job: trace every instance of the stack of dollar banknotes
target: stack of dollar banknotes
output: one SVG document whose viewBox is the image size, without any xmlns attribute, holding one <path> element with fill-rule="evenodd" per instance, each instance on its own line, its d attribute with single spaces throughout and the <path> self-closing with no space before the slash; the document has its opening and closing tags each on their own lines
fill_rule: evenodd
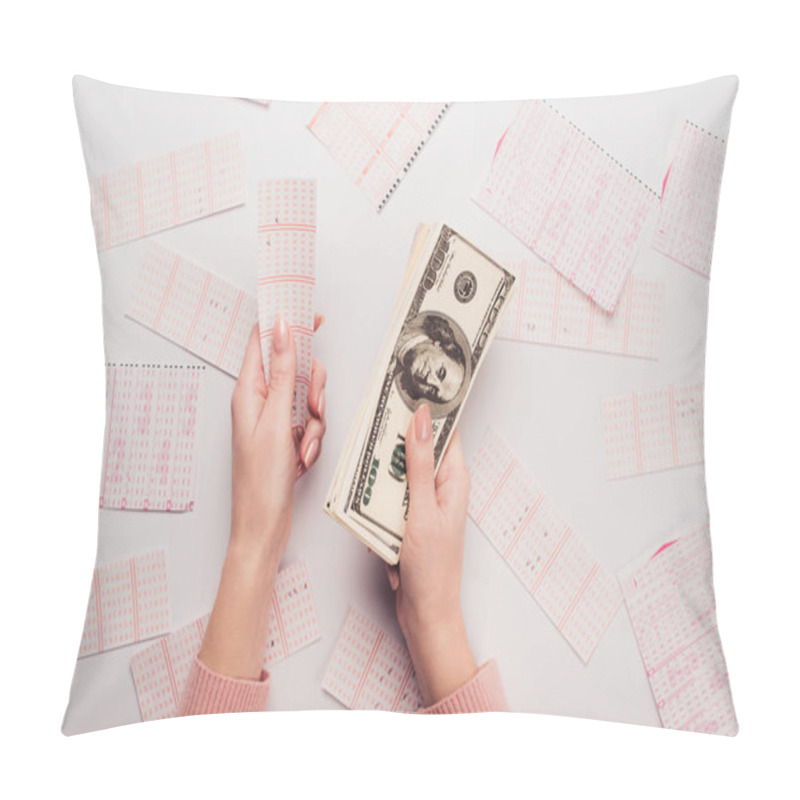
<svg viewBox="0 0 800 800">
<path fill-rule="evenodd" d="M 437 470 L 514 285 L 514 276 L 445 224 L 434 227 L 422 226 L 417 232 L 403 282 L 393 310 L 392 321 L 372 371 L 368 387 L 350 431 L 326 499 L 325 511 L 391 565 L 399 562 L 409 503 L 405 459 L 405 438 L 411 418 L 420 404 L 427 403 L 432 414 L 434 455 Z"/>
</svg>

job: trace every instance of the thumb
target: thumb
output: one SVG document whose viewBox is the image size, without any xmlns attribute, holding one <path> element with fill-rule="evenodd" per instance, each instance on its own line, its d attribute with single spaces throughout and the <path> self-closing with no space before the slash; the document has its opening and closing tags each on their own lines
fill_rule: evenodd
<svg viewBox="0 0 800 800">
<path fill-rule="evenodd" d="M 270 347 L 267 404 L 270 408 L 270 414 L 276 415 L 279 420 L 285 420 L 288 427 L 291 423 L 291 417 L 295 383 L 296 369 L 296 352 L 292 335 L 284 317 L 278 314 L 273 328 Z"/>
<path fill-rule="evenodd" d="M 409 424 L 405 444 L 407 477 L 409 489 L 409 514 L 420 515 L 424 518 L 435 511 L 437 507 L 434 479 L 434 459 L 431 415 L 427 404 L 422 404 L 416 411 Z"/>
</svg>

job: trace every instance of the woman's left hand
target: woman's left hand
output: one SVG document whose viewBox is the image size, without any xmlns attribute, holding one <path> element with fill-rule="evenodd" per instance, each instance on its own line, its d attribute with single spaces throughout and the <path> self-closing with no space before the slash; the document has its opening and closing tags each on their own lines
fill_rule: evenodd
<svg viewBox="0 0 800 800">
<path fill-rule="evenodd" d="M 318 457 L 325 432 L 325 368 L 314 359 L 308 399 L 310 418 L 304 432 L 293 431 L 291 421 L 296 372 L 296 349 L 291 331 L 284 319 L 278 316 L 271 335 L 270 380 L 267 387 L 262 359 L 258 327 L 253 326 L 239 376 L 231 401 L 233 437 L 232 511 L 231 546 L 248 548 L 250 553 L 277 565 L 284 551 L 291 525 L 294 484 L 313 464 Z M 315 331 L 322 322 L 321 316 L 316 316 Z"/>
<path fill-rule="evenodd" d="M 292 408 L 296 370 L 296 352 L 291 331 L 279 316 L 272 332 L 269 387 L 265 380 L 258 326 L 252 330 L 232 400 L 232 518 L 229 544 L 216 598 L 199 656 L 205 666 L 221 675 L 256 680 L 263 677 L 262 662 L 269 621 L 274 580 L 291 530 L 294 484 L 318 457 L 325 430 L 324 403 L 325 371 L 319 362 L 314 362 L 308 399 L 310 420 L 301 436 L 292 431 Z M 315 319 L 315 331 L 323 319 Z"/>
</svg>

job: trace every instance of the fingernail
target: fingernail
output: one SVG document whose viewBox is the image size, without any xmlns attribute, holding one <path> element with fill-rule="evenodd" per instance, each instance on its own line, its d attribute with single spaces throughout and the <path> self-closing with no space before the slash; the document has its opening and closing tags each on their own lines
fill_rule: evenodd
<svg viewBox="0 0 800 800">
<path fill-rule="evenodd" d="M 318 404 L 318 413 L 320 418 L 324 416 L 325 400 L 325 390 L 323 389 L 320 393 Z"/>
<path fill-rule="evenodd" d="M 289 335 L 288 327 L 284 318 L 281 314 L 277 314 L 274 330 L 273 345 L 276 352 L 281 353 L 287 350 L 288 347 Z"/>
<path fill-rule="evenodd" d="M 303 462 L 308 470 L 310 467 L 317 452 L 318 446 L 319 444 L 317 439 L 313 439 L 307 446 L 303 458 Z"/>
<path fill-rule="evenodd" d="M 427 441 L 431 435 L 431 418 L 429 408 L 427 404 L 422 404 L 417 410 L 415 414 L 415 434 L 418 441 L 423 442 Z"/>
</svg>

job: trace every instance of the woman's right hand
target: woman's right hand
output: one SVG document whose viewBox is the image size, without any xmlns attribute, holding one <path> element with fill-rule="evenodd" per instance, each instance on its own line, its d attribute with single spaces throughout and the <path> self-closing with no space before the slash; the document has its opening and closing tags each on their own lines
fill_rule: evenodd
<svg viewBox="0 0 800 800">
<path fill-rule="evenodd" d="M 399 567 L 389 567 L 389 583 L 395 592 L 398 621 L 409 649 L 425 704 L 429 706 L 445 698 L 473 677 L 477 669 L 468 641 L 462 615 L 460 596 L 465 526 L 470 482 L 458 432 L 454 432 L 435 479 L 431 414 L 427 404 L 422 404 L 412 417 L 405 442 L 407 476 L 409 488 L 409 512 L 403 540 Z"/>
</svg>

